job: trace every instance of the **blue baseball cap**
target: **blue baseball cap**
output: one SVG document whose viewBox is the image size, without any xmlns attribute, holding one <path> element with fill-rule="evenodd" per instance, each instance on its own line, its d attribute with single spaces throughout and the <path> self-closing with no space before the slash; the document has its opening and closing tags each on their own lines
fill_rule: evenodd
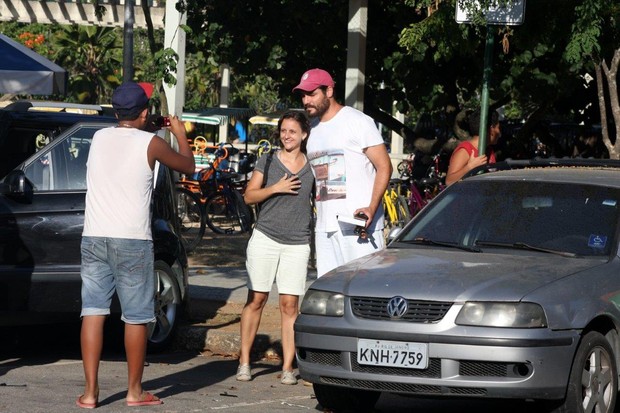
<svg viewBox="0 0 620 413">
<path fill-rule="evenodd" d="M 112 97 L 112 106 L 119 116 L 130 117 L 139 115 L 141 111 L 148 107 L 149 99 L 143 87 L 134 82 L 126 82 L 114 90 Z"/>
</svg>

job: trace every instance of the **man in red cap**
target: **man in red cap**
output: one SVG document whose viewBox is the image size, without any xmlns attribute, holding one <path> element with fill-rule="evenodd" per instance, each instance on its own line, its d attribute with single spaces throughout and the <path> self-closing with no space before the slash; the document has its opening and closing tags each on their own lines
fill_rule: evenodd
<svg viewBox="0 0 620 413">
<path fill-rule="evenodd" d="M 392 166 L 383 139 L 372 118 L 351 107 L 341 105 L 335 99 L 333 78 L 326 70 L 316 68 L 306 71 L 302 76 L 300 82 L 293 90 L 301 93 L 303 106 L 312 120 L 312 130 L 307 145 L 307 156 L 313 168 L 317 191 L 316 201 L 317 217 L 315 232 L 318 277 L 335 268 L 352 260 L 385 248 L 383 232 L 383 213 L 382 199 L 392 173 Z M 355 216 L 362 217 L 363 231 L 356 231 L 356 225 L 345 222 Z"/>
<path fill-rule="evenodd" d="M 122 310 L 121 318 L 125 323 L 125 346 L 128 370 L 128 388 L 125 402 L 130 407 L 161 404 L 162 400 L 141 388 L 148 334 L 147 325 L 155 320 L 155 279 L 150 207 L 156 161 L 176 170 L 188 174 L 194 173 L 194 157 L 186 138 L 183 122 L 176 117 L 171 117 L 170 129 L 177 139 L 179 152 L 174 151 L 166 141 L 150 132 L 145 131 L 148 115 L 149 97 L 141 85 L 128 81 L 117 88 L 112 95 L 112 104 L 118 120 L 118 126 L 100 129 L 93 137 L 87 164 L 87 184 L 85 216 L 81 247 L 82 309 L 81 347 L 85 381 L 84 393 L 75 400 L 79 408 L 97 408 L 99 395 L 98 372 L 103 342 L 104 323 L 110 312 L 110 305 L 114 291 L 118 295 Z"/>
</svg>

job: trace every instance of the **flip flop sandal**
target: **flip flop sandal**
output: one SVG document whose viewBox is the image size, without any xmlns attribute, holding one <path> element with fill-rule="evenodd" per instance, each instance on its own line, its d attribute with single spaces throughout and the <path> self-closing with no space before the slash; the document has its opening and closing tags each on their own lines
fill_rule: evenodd
<svg viewBox="0 0 620 413">
<path fill-rule="evenodd" d="M 88 409 L 93 409 L 97 407 L 98 406 L 98 402 L 96 401 L 93 403 L 86 403 L 81 401 L 83 395 L 81 395 L 77 398 L 76 403 L 76 405 L 81 408 Z"/>
<path fill-rule="evenodd" d="M 157 398 L 153 395 L 150 393 L 146 391 L 142 393 L 140 401 L 127 401 L 127 406 L 131 407 L 146 406 L 157 405 L 164 404 L 162 400 Z"/>
</svg>

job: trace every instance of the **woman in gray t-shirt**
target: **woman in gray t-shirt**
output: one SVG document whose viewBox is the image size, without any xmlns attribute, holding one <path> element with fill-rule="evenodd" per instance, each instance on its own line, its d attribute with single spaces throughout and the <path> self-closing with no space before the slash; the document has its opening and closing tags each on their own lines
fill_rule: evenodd
<svg viewBox="0 0 620 413">
<path fill-rule="evenodd" d="M 295 349 L 293 325 L 298 313 L 299 297 L 304 294 L 310 248 L 311 196 L 314 178 L 305 153 L 305 144 L 310 132 L 309 121 L 303 111 L 288 111 L 277 122 L 281 145 L 280 151 L 262 156 L 259 160 L 245 191 L 244 199 L 247 204 L 261 203 L 260 214 L 247 248 L 248 298 L 241 315 L 241 345 L 237 381 L 251 381 L 250 351 L 257 332 L 263 309 L 275 280 L 278 288 L 282 325 L 283 368 L 281 384 L 297 384 L 293 366 Z"/>
</svg>

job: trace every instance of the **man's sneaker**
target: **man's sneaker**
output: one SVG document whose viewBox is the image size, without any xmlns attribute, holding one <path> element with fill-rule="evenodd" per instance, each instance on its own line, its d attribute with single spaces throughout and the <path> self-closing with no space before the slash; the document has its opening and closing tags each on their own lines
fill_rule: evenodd
<svg viewBox="0 0 620 413">
<path fill-rule="evenodd" d="M 294 371 L 282 371 L 281 379 L 281 383 L 287 385 L 295 385 L 297 384 L 297 380 Z"/>
<path fill-rule="evenodd" d="M 249 365 L 247 364 L 243 364 L 245 365 L 239 365 L 236 376 L 236 380 L 239 381 L 250 381 L 251 379 L 251 370 Z"/>
</svg>

